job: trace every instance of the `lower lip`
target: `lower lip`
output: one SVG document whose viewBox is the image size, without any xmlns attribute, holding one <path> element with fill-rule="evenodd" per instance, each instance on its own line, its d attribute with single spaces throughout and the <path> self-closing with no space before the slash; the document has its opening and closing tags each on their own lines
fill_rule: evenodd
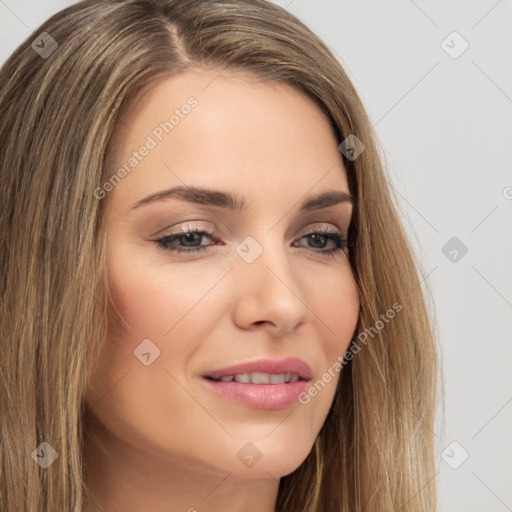
<svg viewBox="0 0 512 512">
<path fill-rule="evenodd" d="M 251 384 L 239 383 L 235 381 L 229 382 L 214 381 L 209 379 L 203 378 L 203 380 L 210 389 L 219 394 L 250 407 L 258 409 L 273 410 L 283 409 L 298 401 L 298 396 L 308 388 L 308 381 L 301 380 L 294 382 L 279 384 Z"/>
</svg>

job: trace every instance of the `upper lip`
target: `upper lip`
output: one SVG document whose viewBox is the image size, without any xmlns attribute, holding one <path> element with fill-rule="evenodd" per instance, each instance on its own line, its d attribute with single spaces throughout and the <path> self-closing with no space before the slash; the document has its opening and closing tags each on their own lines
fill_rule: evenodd
<svg viewBox="0 0 512 512">
<path fill-rule="evenodd" d="M 307 380 L 311 380 L 311 369 L 309 365 L 301 359 L 294 357 L 289 357 L 282 359 L 272 359 L 264 358 L 246 362 L 219 369 L 208 371 L 203 377 L 210 377 L 215 379 L 219 379 L 224 376 L 256 372 L 271 374 L 296 374 L 302 379 Z"/>
</svg>

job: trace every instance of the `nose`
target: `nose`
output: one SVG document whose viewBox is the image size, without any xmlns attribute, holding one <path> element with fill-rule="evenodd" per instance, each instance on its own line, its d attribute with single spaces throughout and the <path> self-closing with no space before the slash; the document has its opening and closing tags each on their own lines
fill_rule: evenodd
<svg viewBox="0 0 512 512">
<path fill-rule="evenodd" d="M 306 299 L 301 288 L 301 277 L 293 265 L 285 244 L 281 241 L 274 240 L 270 242 L 267 236 L 265 243 L 261 244 L 263 251 L 254 261 L 249 263 L 250 259 L 237 256 L 233 276 L 235 280 L 236 297 L 234 311 L 234 322 L 241 328 L 248 330 L 267 330 L 270 335 L 277 338 L 282 337 L 296 329 L 306 318 L 309 310 Z M 250 250 L 258 250 L 253 245 Z"/>
</svg>

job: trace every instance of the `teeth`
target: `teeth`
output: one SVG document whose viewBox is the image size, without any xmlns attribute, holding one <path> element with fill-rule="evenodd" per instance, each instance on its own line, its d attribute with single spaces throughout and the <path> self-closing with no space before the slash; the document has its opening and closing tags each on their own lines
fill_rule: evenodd
<svg viewBox="0 0 512 512">
<path fill-rule="evenodd" d="M 273 384 L 281 384 L 285 383 L 286 376 L 284 375 L 286 374 L 271 374 L 269 377 L 270 383 Z"/>
<path fill-rule="evenodd" d="M 247 384 L 249 383 L 258 384 L 280 384 L 299 381 L 300 377 L 296 374 L 287 373 L 277 374 L 270 374 L 259 372 L 251 372 L 253 373 L 248 373 L 232 375 L 226 375 L 217 380 L 224 382 L 230 382 L 234 381 Z"/>
<path fill-rule="evenodd" d="M 250 374 L 246 374 L 239 374 L 235 375 L 235 381 L 241 383 L 249 383 L 251 382 L 251 378 Z"/>
</svg>

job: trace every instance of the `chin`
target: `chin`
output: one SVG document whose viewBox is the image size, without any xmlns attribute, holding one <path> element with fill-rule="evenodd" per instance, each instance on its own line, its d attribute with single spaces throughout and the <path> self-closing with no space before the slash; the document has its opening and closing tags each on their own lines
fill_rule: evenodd
<svg viewBox="0 0 512 512">
<path fill-rule="evenodd" d="M 275 442 L 271 443 L 265 442 L 246 443 L 237 451 L 235 464 L 231 463 L 233 470 L 233 474 L 243 479 L 256 479 L 281 478 L 295 471 L 304 461 L 310 453 L 314 443 L 314 439 L 306 443 Z"/>
</svg>

